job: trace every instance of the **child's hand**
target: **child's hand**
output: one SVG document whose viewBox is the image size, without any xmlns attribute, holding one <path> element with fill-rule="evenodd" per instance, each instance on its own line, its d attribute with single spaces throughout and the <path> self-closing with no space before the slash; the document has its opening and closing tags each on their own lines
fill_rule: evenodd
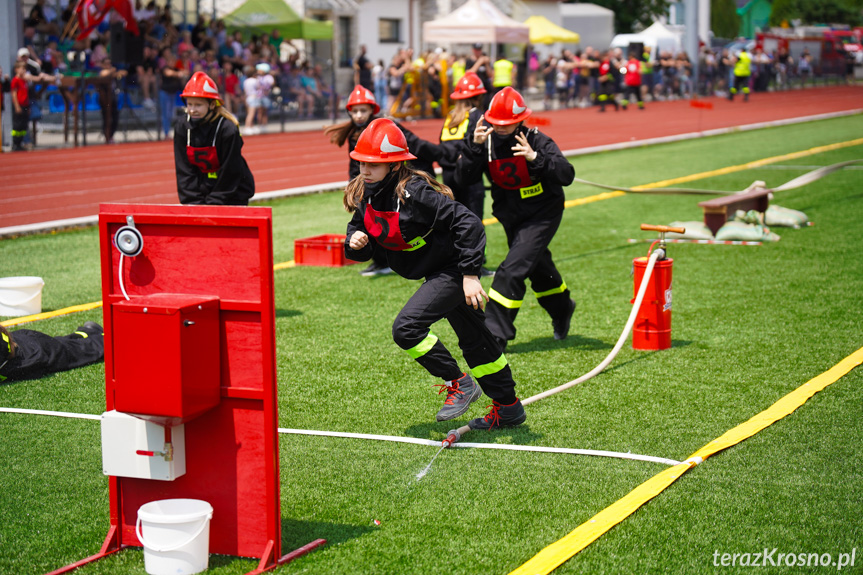
<svg viewBox="0 0 863 575">
<path fill-rule="evenodd" d="M 465 275 L 463 278 L 463 288 L 465 295 L 466 304 L 476 309 L 483 309 L 485 302 L 489 301 L 489 298 L 487 294 L 483 289 L 478 276 L 472 275 Z"/>
<path fill-rule="evenodd" d="M 484 119 L 485 118 L 481 117 L 478 122 L 473 135 L 473 139 L 474 143 L 479 144 L 484 144 L 490 134 L 494 129 L 490 126 L 486 127 L 484 124 Z"/>
<path fill-rule="evenodd" d="M 349 247 L 354 250 L 359 250 L 366 246 L 369 240 L 368 235 L 363 232 L 359 231 L 355 231 L 352 235 L 349 242 Z"/>
<path fill-rule="evenodd" d="M 519 143 L 511 148 L 514 152 L 514 156 L 524 156 L 528 162 L 533 162 L 537 156 L 537 152 L 532 149 L 527 139 L 526 134 L 522 133 L 517 133 L 515 139 Z"/>
</svg>

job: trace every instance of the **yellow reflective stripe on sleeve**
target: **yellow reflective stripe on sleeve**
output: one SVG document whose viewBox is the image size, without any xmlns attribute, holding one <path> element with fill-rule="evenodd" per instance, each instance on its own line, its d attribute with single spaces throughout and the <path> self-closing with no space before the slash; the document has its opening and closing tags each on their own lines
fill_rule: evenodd
<svg viewBox="0 0 863 575">
<path fill-rule="evenodd" d="M 491 375 L 500 371 L 509 364 L 504 354 L 502 354 L 496 361 L 489 363 L 477 366 L 471 368 L 471 372 L 474 377 L 479 378 L 486 376 Z"/>
<path fill-rule="evenodd" d="M 426 354 L 435 344 L 438 340 L 438 337 L 431 333 L 415 347 L 405 350 L 411 358 L 416 359 Z"/>
<path fill-rule="evenodd" d="M 548 296 L 553 295 L 559 294 L 564 292 L 568 289 L 564 281 L 559 287 L 553 288 L 549 290 L 541 292 L 535 292 L 537 299 Z"/>
<path fill-rule="evenodd" d="M 512 300 L 505 297 L 497 291 L 491 288 L 488 293 L 489 298 L 494 301 L 506 308 L 511 309 L 517 309 L 521 307 L 523 300 Z"/>
</svg>

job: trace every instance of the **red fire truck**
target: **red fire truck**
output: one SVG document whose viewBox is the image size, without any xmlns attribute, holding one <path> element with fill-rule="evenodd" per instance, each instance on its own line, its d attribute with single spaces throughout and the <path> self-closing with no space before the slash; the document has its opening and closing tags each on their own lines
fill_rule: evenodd
<svg viewBox="0 0 863 575">
<path fill-rule="evenodd" d="M 761 47 L 764 52 L 771 55 L 775 52 L 786 51 L 793 59 L 796 64 L 805 50 L 811 55 L 812 65 L 815 75 L 845 75 L 847 70 L 847 60 L 848 56 L 842 40 L 829 30 L 825 30 L 819 34 L 811 33 L 800 35 L 792 30 L 787 32 L 780 30 L 779 32 L 759 33 L 756 37 L 756 46 Z"/>
</svg>

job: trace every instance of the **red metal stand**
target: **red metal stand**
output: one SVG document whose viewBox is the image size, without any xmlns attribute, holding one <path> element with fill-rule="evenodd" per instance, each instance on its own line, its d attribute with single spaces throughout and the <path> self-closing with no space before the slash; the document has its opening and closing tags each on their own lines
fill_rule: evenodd
<svg viewBox="0 0 863 575">
<path fill-rule="evenodd" d="M 130 546 L 141 547 L 135 531 L 138 507 L 151 501 L 175 498 L 201 499 L 212 504 L 209 552 L 261 559 L 255 574 L 272 569 L 325 543 L 320 539 L 282 558 L 275 345 L 275 306 L 273 288 L 272 220 L 270 208 L 248 207 L 102 204 L 100 208 L 99 226 L 101 250 L 105 345 L 106 410 L 114 409 L 118 386 L 117 373 L 128 373 L 128 364 L 118 371 L 118 361 L 136 361 L 141 372 L 153 374 L 147 383 L 158 394 L 160 379 L 158 357 L 130 352 L 141 338 L 159 337 L 159 333 L 144 333 L 128 338 L 114 329 L 120 304 L 137 299 L 162 293 L 218 297 L 219 367 L 219 402 L 212 408 L 185 422 L 186 473 L 172 481 L 110 476 L 110 529 L 101 552 L 54 572 L 61 574 Z M 111 245 L 114 235 L 130 215 L 143 240 L 143 251 L 135 257 L 125 256 L 121 270 L 120 252 Z M 128 405 L 123 411 L 135 413 Z"/>
</svg>

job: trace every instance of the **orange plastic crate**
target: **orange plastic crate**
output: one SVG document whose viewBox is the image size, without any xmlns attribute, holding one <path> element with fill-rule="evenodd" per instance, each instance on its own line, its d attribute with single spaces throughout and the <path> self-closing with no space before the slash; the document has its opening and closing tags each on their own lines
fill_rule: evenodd
<svg viewBox="0 0 863 575">
<path fill-rule="evenodd" d="M 333 234 L 326 234 L 307 238 L 295 239 L 295 265 L 338 267 L 358 262 L 345 259 L 344 250 L 345 235 Z"/>
</svg>

